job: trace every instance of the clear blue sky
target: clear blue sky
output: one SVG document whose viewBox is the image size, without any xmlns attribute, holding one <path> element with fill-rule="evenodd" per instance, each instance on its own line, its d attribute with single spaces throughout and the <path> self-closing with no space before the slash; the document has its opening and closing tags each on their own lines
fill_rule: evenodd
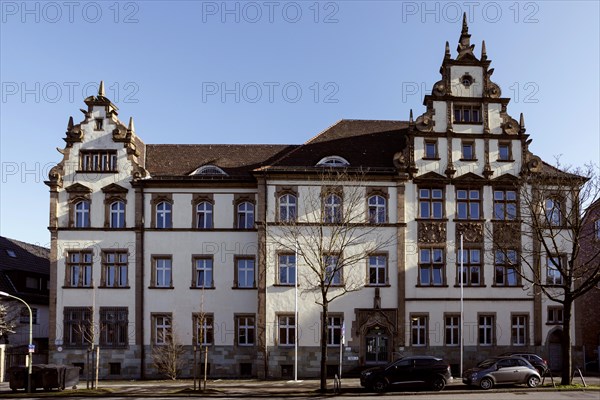
<svg viewBox="0 0 600 400">
<path fill-rule="evenodd" d="M 48 246 L 48 189 L 43 183 L 51 166 L 61 159 L 55 147 L 62 147 L 68 118 L 82 119 L 83 98 L 96 92 L 98 80 L 105 80 L 107 96 L 117 104 L 123 122 L 134 116 L 137 134 L 147 143 L 301 143 L 341 119 L 407 119 L 411 107 L 417 116 L 424 111 L 422 99 L 438 78 L 446 40 L 450 42 L 453 58 L 460 33 L 462 12 L 468 12 L 470 33 L 478 56 L 484 39 L 495 72 L 492 79 L 502 87 L 503 97 L 512 97 L 508 110 L 515 119 L 523 111 L 528 132 L 533 140 L 531 149 L 551 164 L 559 153 L 564 164 L 580 165 L 587 161 L 600 162 L 599 97 L 599 1 L 484 2 L 362 1 L 95 1 L 53 2 L 1 0 L 0 5 L 0 113 L 1 155 L 0 235 Z"/>
</svg>

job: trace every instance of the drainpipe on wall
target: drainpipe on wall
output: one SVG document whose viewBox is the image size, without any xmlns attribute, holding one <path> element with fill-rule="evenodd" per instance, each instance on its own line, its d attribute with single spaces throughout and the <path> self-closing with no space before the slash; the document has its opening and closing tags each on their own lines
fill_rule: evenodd
<svg viewBox="0 0 600 400">
<path fill-rule="evenodd" d="M 145 200 L 143 182 L 140 186 L 141 205 L 140 246 L 139 250 L 141 255 L 139 258 L 141 264 L 139 267 L 141 272 L 140 287 L 140 299 L 141 297 L 140 306 L 140 326 L 136 327 L 137 329 L 141 330 L 141 348 L 140 357 L 141 361 L 140 372 L 141 379 L 146 379 L 145 370 L 145 364 L 144 321 L 144 304 L 145 298 L 144 291 L 145 267 L 144 263 L 145 257 L 145 248 L 144 244 L 145 234 Z"/>
</svg>

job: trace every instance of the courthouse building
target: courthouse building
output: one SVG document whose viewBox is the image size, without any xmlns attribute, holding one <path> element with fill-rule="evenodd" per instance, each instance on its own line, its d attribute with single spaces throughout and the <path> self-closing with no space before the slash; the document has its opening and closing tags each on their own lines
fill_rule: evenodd
<svg viewBox="0 0 600 400">
<path fill-rule="evenodd" d="M 383 244 L 352 265 L 330 276 L 330 297 L 340 293 L 352 282 L 352 289 L 329 304 L 327 323 L 330 367 L 337 368 L 342 346 L 344 370 L 385 363 L 401 355 L 426 354 L 442 356 L 456 366 L 460 361 L 460 329 L 462 325 L 466 367 L 487 356 L 511 350 L 533 351 L 559 361 L 560 349 L 548 342 L 558 328 L 560 307 L 533 293 L 520 275 L 520 250 L 527 236 L 513 238 L 510 252 L 496 251 L 494 229 L 503 224 L 520 224 L 522 208 L 516 183 L 523 174 L 559 173 L 530 152 L 523 118 L 508 115 L 509 100 L 494 81 L 484 42 L 476 55 L 464 21 L 455 57 L 446 42 L 440 79 L 423 99 L 424 111 L 405 110 L 408 121 L 341 120 L 300 145 L 146 144 L 131 120 L 123 124 L 101 85 L 98 95 L 87 98 L 82 122 L 69 121 L 61 160 L 49 175 L 51 251 L 50 351 L 53 363 L 84 363 L 90 339 L 100 347 L 100 378 L 158 376 L 152 361 L 152 350 L 172 337 L 184 347 L 182 376 L 192 376 L 193 345 L 206 344 L 210 377 L 285 377 L 291 374 L 297 336 L 299 377 L 315 377 L 319 374 L 321 310 L 307 262 L 293 247 L 306 251 L 310 241 L 285 235 L 292 224 L 305 231 L 321 222 L 326 232 L 337 224 L 344 213 L 353 213 L 350 224 L 366 234 L 363 245 L 351 250 L 353 258 L 370 244 Z M 463 240 L 464 318 L 461 322 L 460 236 Z M 338 250 L 322 255 L 330 267 L 351 254 Z M 323 177 L 337 170 L 362 179 L 334 182 Z M 364 198 L 359 203 L 347 200 L 355 188 Z M 538 260 L 545 274 L 553 275 L 546 260 Z M 317 207 L 304 200 L 316 196 L 322 203 Z M 297 315 L 295 310 L 296 278 L 299 296 Z"/>
</svg>

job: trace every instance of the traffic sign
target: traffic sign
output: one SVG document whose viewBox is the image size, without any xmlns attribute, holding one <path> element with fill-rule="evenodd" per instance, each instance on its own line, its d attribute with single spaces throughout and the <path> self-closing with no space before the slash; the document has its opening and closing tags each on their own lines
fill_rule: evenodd
<svg viewBox="0 0 600 400">
<path fill-rule="evenodd" d="M 35 351 L 35 344 L 30 344 L 29 343 L 28 348 L 29 353 L 34 353 Z"/>
</svg>

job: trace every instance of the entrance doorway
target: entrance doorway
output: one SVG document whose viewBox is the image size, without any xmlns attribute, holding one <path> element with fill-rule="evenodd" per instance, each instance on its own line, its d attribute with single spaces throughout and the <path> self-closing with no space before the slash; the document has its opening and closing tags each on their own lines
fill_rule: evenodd
<svg viewBox="0 0 600 400">
<path fill-rule="evenodd" d="M 383 364 L 389 362 L 389 336 L 385 330 L 378 326 L 369 330 L 365 338 L 366 342 L 365 362 L 368 364 Z"/>
<path fill-rule="evenodd" d="M 548 339 L 548 348 L 549 368 L 554 371 L 560 370 L 562 367 L 562 348 L 561 344 L 562 338 L 562 332 L 559 328 L 550 333 Z"/>
</svg>

